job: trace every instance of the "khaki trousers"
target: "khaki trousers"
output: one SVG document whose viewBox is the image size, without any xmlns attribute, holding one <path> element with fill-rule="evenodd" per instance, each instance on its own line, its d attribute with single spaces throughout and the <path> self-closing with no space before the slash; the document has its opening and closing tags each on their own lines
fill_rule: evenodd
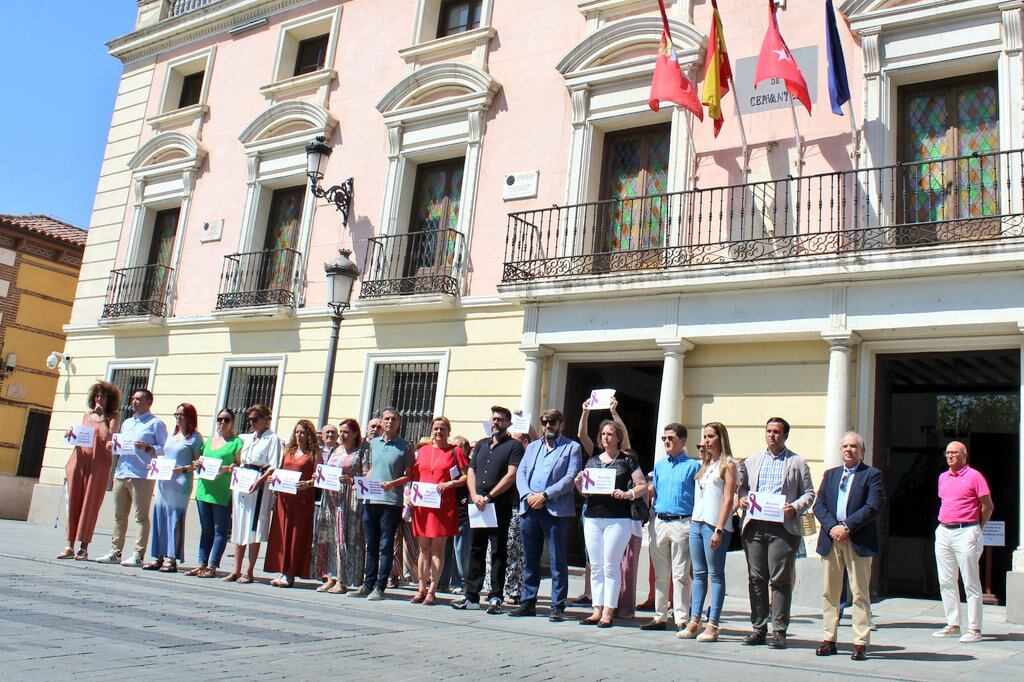
<svg viewBox="0 0 1024 682">
<path fill-rule="evenodd" d="M 824 640 L 835 642 L 840 618 L 839 606 L 842 594 L 844 570 L 848 575 L 849 597 L 852 604 L 852 627 L 855 645 L 869 645 L 871 629 L 870 596 L 870 585 L 872 557 L 857 556 L 850 542 L 837 542 L 823 559 L 824 577 L 823 612 Z"/>
<path fill-rule="evenodd" d="M 121 555 L 125 540 L 128 516 L 134 502 L 135 508 L 134 518 L 138 528 L 137 537 L 134 552 L 144 557 L 150 533 L 150 510 L 155 481 L 141 478 L 118 478 L 114 480 L 113 490 L 115 506 L 115 512 L 111 551 L 117 555 Z"/>
<path fill-rule="evenodd" d="M 686 623 L 689 615 L 690 597 L 690 560 L 689 545 L 690 519 L 669 521 L 654 518 L 649 524 L 649 552 L 655 572 L 655 610 L 654 621 L 666 622 L 669 616 L 668 599 L 670 580 L 672 585 L 673 614 L 676 625 L 681 626 Z"/>
</svg>

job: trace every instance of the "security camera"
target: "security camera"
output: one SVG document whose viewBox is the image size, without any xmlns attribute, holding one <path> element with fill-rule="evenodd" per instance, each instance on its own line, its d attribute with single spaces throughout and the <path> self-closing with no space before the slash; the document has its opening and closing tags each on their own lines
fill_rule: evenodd
<svg viewBox="0 0 1024 682">
<path fill-rule="evenodd" d="M 71 356 L 69 356 L 57 351 L 53 351 L 49 355 L 46 361 L 46 366 L 50 369 L 55 369 L 62 362 L 67 366 L 71 360 Z"/>
</svg>

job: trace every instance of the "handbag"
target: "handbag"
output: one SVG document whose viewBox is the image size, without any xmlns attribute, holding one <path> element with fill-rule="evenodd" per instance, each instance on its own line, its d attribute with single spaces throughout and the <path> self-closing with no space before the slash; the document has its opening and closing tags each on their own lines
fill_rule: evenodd
<svg viewBox="0 0 1024 682">
<path fill-rule="evenodd" d="M 809 510 L 800 517 L 801 524 L 802 536 L 807 537 L 815 535 L 818 533 L 817 521 L 814 515 Z"/>
<path fill-rule="evenodd" d="M 650 519 L 650 507 L 645 497 L 643 496 L 639 496 L 632 500 L 630 509 L 631 515 L 631 519 L 642 522 L 642 524 L 646 524 Z"/>
</svg>

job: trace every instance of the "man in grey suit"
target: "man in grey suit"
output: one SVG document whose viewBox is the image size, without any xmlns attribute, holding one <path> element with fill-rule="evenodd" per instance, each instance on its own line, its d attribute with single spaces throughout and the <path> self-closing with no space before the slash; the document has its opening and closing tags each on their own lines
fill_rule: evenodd
<svg viewBox="0 0 1024 682">
<path fill-rule="evenodd" d="M 742 524 L 741 535 L 749 571 L 749 592 L 753 630 L 743 643 L 750 645 L 768 644 L 770 648 L 785 649 L 795 571 L 795 560 L 802 534 L 799 516 L 813 505 L 815 494 L 808 465 L 801 457 L 785 448 L 791 426 L 782 417 L 772 417 L 767 421 L 765 435 L 767 447 L 765 451 L 747 458 L 742 464 L 739 489 L 740 507 L 746 511 Z M 782 507 L 784 519 L 780 522 L 752 518 L 751 512 L 758 494 L 775 494 L 784 496 L 785 502 Z M 769 616 L 772 623 L 771 638 L 767 634 Z M 772 592 L 769 601 L 769 585 Z"/>
</svg>

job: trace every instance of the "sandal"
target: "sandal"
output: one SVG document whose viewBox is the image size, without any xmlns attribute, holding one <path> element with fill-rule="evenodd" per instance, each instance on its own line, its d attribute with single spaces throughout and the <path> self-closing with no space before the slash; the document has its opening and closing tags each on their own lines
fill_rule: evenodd
<svg viewBox="0 0 1024 682">
<path fill-rule="evenodd" d="M 149 570 L 147 571 L 159 570 L 164 566 L 163 562 L 159 560 L 155 560 L 142 566 L 142 570 Z"/>
<path fill-rule="evenodd" d="M 719 637 L 719 629 L 718 625 L 709 622 L 702 633 L 696 637 L 696 641 L 701 642 L 717 642 Z"/>
<path fill-rule="evenodd" d="M 163 565 L 158 569 L 160 572 L 169 573 L 177 573 L 177 563 L 174 561 L 165 561 Z"/>
<path fill-rule="evenodd" d="M 197 575 L 197 577 L 204 578 L 211 578 L 216 577 L 216 569 L 212 567 L 204 567 Z"/>
<path fill-rule="evenodd" d="M 700 619 L 691 619 L 687 624 L 684 629 L 679 630 L 677 633 L 677 638 L 684 639 L 692 639 L 696 637 L 700 624 Z"/>
<path fill-rule="evenodd" d="M 250 584 L 253 582 L 253 578 L 251 576 L 243 575 L 239 577 L 234 581 L 238 584 Z"/>
<path fill-rule="evenodd" d="M 60 553 L 55 557 L 58 559 L 70 559 L 74 557 L 75 553 L 72 547 L 68 546 Z"/>
<path fill-rule="evenodd" d="M 337 581 L 329 580 L 324 581 L 322 585 L 318 586 L 315 590 L 317 592 L 326 592 L 333 588 Z"/>
<path fill-rule="evenodd" d="M 428 606 L 436 604 L 436 594 L 433 592 L 429 592 L 423 601 L 423 604 Z"/>
<path fill-rule="evenodd" d="M 346 586 L 342 585 L 340 581 L 335 583 L 336 584 L 326 591 L 331 594 L 343 594 L 347 593 L 348 589 Z"/>
<path fill-rule="evenodd" d="M 294 577 L 289 577 L 285 580 L 279 581 L 278 586 L 282 588 L 290 588 L 293 586 L 295 579 Z"/>
<path fill-rule="evenodd" d="M 419 604 L 423 602 L 427 596 L 425 592 L 419 591 L 410 599 L 410 603 Z"/>
<path fill-rule="evenodd" d="M 77 561 L 88 561 L 88 554 L 87 550 L 83 548 L 84 549 L 79 549 L 74 558 Z"/>
<path fill-rule="evenodd" d="M 230 573 L 221 579 L 224 582 L 235 582 L 240 580 L 241 575 L 237 573 Z"/>
<path fill-rule="evenodd" d="M 197 566 L 190 570 L 185 572 L 184 575 L 189 577 L 200 576 L 201 572 L 205 570 L 203 566 Z"/>
</svg>

